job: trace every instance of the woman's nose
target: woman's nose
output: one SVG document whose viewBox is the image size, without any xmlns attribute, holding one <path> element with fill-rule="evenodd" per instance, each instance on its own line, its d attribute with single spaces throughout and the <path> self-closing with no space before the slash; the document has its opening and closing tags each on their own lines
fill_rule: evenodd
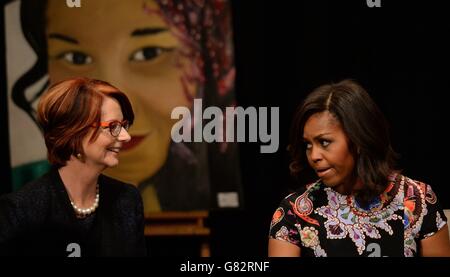
<svg viewBox="0 0 450 277">
<path fill-rule="evenodd" d="M 116 138 L 120 141 L 123 142 L 127 142 L 131 140 L 131 137 L 127 130 L 125 128 L 121 128 L 121 130 L 118 137 Z"/>
<path fill-rule="evenodd" d="M 311 161 L 316 162 L 320 161 L 322 159 L 322 155 L 321 150 L 317 147 L 312 146 L 311 150 L 310 151 L 310 157 Z"/>
</svg>

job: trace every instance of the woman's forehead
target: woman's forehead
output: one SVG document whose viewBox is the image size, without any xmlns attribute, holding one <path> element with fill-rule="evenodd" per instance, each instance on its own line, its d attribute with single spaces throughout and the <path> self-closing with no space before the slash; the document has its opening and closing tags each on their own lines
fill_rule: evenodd
<svg viewBox="0 0 450 277">
<path fill-rule="evenodd" d="M 122 117 L 122 113 L 121 108 L 119 103 L 116 99 L 109 97 L 104 97 L 103 100 L 102 104 L 101 109 L 100 108 L 102 118 L 106 117 L 110 117 L 116 119 L 118 118 L 116 117 Z"/>
<path fill-rule="evenodd" d="M 312 115 L 307 119 L 305 123 L 303 132 L 305 137 L 314 136 L 324 133 L 330 133 L 342 130 L 341 129 L 341 126 L 338 120 L 328 111 L 323 111 L 325 112 L 316 113 Z"/>
<path fill-rule="evenodd" d="M 57 0 L 48 0 L 47 11 L 48 27 L 51 31 L 78 30 L 82 33 L 89 33 L 96 30 L 96 26 L 100 26 L 104 29 L 109 26 L 114 28 L 118 31 L 126 29 L 153 27 L 157 26 L 162 27 L 167 27 L 167 24 L 162 17 L 154 13 L 149 13 L 144 9 L 143 2 L 145 2 L 145 5 L 154 9 L 160 9 L 155 1 L 151 0 L 129 0 L 125 1 L 121 0 L 105 0 L 83 1 L 81 8 L 68 8 L 65 1 Z"/>
</svg>

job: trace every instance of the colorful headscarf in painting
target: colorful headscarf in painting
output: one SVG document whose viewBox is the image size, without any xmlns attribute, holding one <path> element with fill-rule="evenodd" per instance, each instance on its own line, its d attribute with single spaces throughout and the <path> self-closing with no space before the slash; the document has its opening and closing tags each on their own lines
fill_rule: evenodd
<svg viewBox="0 0 450 277">
<path fill-rule="evenodd" d="M 225 97 L 233 89 L 235 73 L 233 59 L 231 18 L 228 1 L 224 0 L 156 0 L 161 9 L 150 9 L 144 1 L 144 10 L 148 13 L 155 13 L 160 15 L 167 24 L 175 29 L 174 35 L 186 46 L 187 52 L 182 54 L 194 61 L 196 68 L 192 69 L 190 74 L 183 81 L 196 82 L 201 85 L 205 85 L 208 80 L 212 81 L 216 92 L 219 97 Z M 205 95 L 198 95 L 201 97 Z"/>
<path fill-rule="evenodd" d="M 226 107 L 235 106 L 234 84 L 235 76 L 233 49 L 231 12 L 229 0 L 156 0 L 160 9 L 151 9 L 144 0 L 143 8 L 148 13 L 157 13 L 170 26 L 171 30 L 187 50 L 183 55 L 193 61 L 193 68 L 185 70 L 185 74 L 181 81 L 186 88 L 186 84 L 197 84 L 199 88 L 196 97 L 204 99 L 205 106 L 216 106 L 224 111 Z M 207 144 L 208 154 L 209 181 L 211 185 L 211 191 L 213 195 L 217 192 L 224 191 L 237 191 L 242 204 L 242 191 L 238 161 L 237 143 L 224 142 L 215 144 Z M 185 93 L 191 102 L 193 100 L 189 93 Z M 223 126 L 226 126 L 226 118 L 222 118 Z"/>
</svg>

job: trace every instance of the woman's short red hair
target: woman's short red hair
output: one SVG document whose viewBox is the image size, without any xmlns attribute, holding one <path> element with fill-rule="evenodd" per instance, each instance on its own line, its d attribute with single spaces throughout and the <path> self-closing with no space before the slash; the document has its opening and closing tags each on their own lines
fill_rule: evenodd
<svg viewBox="0 0 450 277">
<path fill-rule="evenodd" d="M 130 102 L 125 94 L 107 82 L 83 77 L 79 77 L 61 81 L 51 86 L 46 93 L 43 94 L 38 105 L 37 120 L 43 131 L 45 143 L 47 148 L 49 162 L 60 167 L 65 165 L 72 155 L 83 154 L 82 141 L 88 133 L 91 127 L 99 125 L 101 117 L 101 107 L 105 96 L 118 100 L 124 118 L 132 124 L 134 120 L 134 113 Z M 98 127 L 90 139 L 91 141 L 95 140 L 98 135 Z"/>
</svg>

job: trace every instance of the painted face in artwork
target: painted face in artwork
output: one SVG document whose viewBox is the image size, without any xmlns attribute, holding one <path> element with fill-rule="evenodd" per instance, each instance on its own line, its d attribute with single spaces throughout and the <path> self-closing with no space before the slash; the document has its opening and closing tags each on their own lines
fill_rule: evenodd
<svg viewBox="0 0 450 277">
<path fill-rule="evenodd" d="M 171 128 L 175 122 L 170 116 L 173 109 L 178 106 L 191 107 L 192 99 L 196 94 L 197 87 L 194 83 L 181 82 L 188 72 L 194 68 L 193 62 L 184 53 L 188 51 L 178 38 L 176 31 L 169 27 L 162 17 L 155 13 L 148 13 L 144 7 L 158 9 L 156 2 L 139 0 L 106 0 L 84 1 L 81 8 L 68 8 L 63 0 L 49 0 L 47 12 L 48 68 L 51 83 L 74 76 L 84 76 L 109 82 L 122 91 L 126 93 L 132 103 L 135 114 L 135 122 L 130 130 L 131 140 L 122 147 L 120 165 L 105 171 L 108 175 L 130 183 L 137 184 L 154 175 L 166 161 L 171 140 L 170 136 Z"/>
</svg>

